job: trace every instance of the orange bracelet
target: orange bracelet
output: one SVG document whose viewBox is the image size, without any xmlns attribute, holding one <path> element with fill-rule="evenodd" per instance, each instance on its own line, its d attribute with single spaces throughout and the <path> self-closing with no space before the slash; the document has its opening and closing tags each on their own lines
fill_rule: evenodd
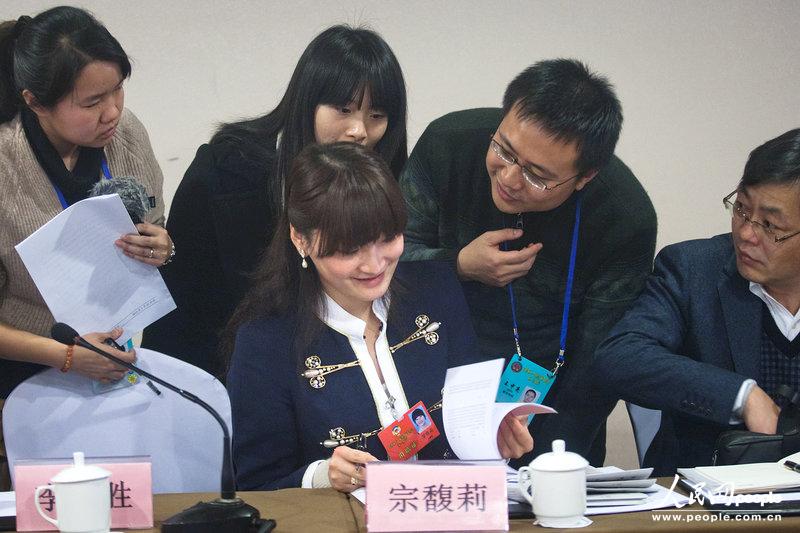
<svg viewBox="0 0 800 533">
<path fill-rule="evenodd" d="M 66 352 L 66 357 L 63 365 L 60 371 L 65 373 L 69 371 L 72 365 L 73 359 L 74 345 L 68 345 Z"/>
</svg>

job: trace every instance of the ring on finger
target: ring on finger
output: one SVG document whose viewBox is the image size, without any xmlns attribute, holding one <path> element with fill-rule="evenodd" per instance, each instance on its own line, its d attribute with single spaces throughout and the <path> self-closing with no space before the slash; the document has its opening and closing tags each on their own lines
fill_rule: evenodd
<svg viewBox="0 0 800 533">
<path fill-rule="evenodd" d="M 350 480 L 351 485 L 356 486 L 358 483 L 355 477 L 351 477 Z"/>
<path fill-rule="evenodd" d="M 152 259 L 154 256 L 154 248 L 151 247 L 149 250 L 149 253 L 148 258 Z"/>
</svg>

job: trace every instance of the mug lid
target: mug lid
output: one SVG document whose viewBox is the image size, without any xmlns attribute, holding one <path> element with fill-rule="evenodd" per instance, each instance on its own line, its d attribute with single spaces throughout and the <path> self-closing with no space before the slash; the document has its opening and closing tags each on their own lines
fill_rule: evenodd
<svg viewBox="0 0 800 533">
<path fill-rule="evenodd" d="M 85 465 L 84 452 L 73 452 L 73 466 L 67 468 L 61 471 L 50 480 L 55 483 L 69 483 L 95 480 L 109 477 L 111 473 L 104 469 L 94 465 Z"/>
<path fill-rule="evenodd" d="M 565 451 L 565 441 L 558 439 L 552 442 L 552 452 L 545 453 L 535 458 L 530 464 L 530 468 L 541 471 L 569 471 L 585 469 L 589 464 L 587 460 L 578 454 L 571 452 Z"/>
</svg>

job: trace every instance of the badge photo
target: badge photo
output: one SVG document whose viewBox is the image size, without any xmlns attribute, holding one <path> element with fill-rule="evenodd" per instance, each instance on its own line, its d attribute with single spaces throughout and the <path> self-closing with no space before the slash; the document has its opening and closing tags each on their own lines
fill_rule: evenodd
<svg viewBox="0 0 800 533">
<path fill-rule="evenodd" d="M 390 460 L 407 460 L 414 456 L 423 448 L 440 434 L 425 405 L 421 401 L 413 406 L 396 421 L 379 432 L 378 437 L 386 450 Z"/>
</svg>

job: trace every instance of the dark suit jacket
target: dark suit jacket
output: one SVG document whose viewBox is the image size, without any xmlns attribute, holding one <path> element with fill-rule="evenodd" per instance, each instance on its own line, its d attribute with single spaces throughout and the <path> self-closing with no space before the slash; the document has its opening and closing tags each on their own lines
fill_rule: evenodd
<svg viewBox="0 0 800 533">
<path fill-rule="evenodd" d="M 360 367 L 348 368 L 326 376 L 327 383 L 324 388 L 314 390 L 300 374 L 307 355 L 318 354 L 323 365 L 350 362 L 356 358 L 347 337 L 327 327 L 309 349 L 298 358 L 291 355 L 294 320 L 285 317 L 254 320 L 239 330 L 227 382 L 233 412 L 233 450 L 238 488 L 245 490 L 275 489 L 300 486 L 304 472 L 311 462 L 330 457 L 332 452 L 321 445 L 332 428 L 343 427 L 349 435 L 371 431 L 381 426 L 370 389 Z M 439 401 L 447 368 L 477 362 L 480 358 L 464 297 L 451 265 L 436 262 L 400 263 L 395 274 L 409 291 L 393 296 L 387 324 L 387 337 L 390 345 L 398 343 L 416 330 L 414 319 L 421 314 L 441 323 L 438 343 L 432 346 L 419 339 L 394 352 L 394 361 L 410 407 L 420 400 L 428 407 Z M 420 458 L 442 459 L 447 448 L 440 410 L 430 414 L 442 434 L 421 451 Z M 368 452 L 380 459 L 386 459 L 386 452 L 376 436 L 368 439 Z"/>
<path fill-rule="evenodd" d="M 720 432 L 730 428 L 729 422 L 737 393 L 746 377 L 758 380 L 762 321 L 761 300 L 749 291 L 749 282 L 738 274 L 730 233 L 709 239 L 689 241 L 666 247 L 657 256 L 653 273 L 640 297 L 597 350 L 594 361 L 598 382 L 609 386 L 622 398 L 646 407 L 663 410 L 662 426 L 646 461 L 657 467 L 660 474 L 674 472 L 675 468 L 710 464 L 715 442 Z"/>
</svg>

